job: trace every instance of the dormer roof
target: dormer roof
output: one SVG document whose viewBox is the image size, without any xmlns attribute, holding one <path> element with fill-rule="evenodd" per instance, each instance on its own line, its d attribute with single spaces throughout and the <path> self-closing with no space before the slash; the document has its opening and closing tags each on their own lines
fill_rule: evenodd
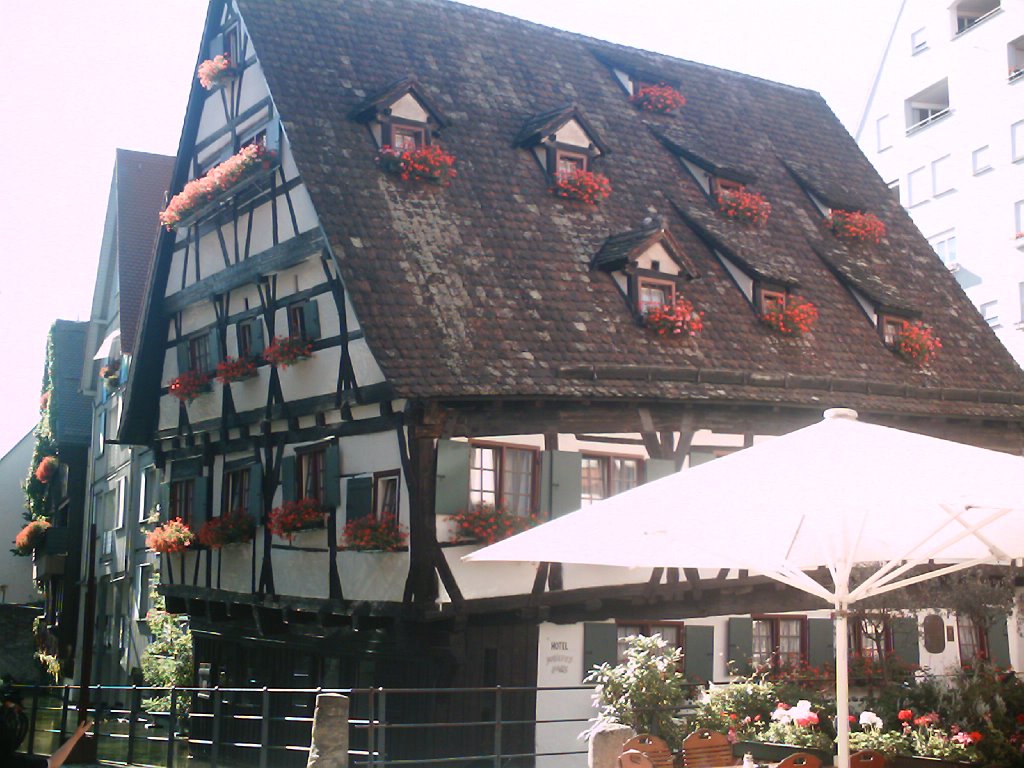
<svg viewBox="0 0 1024 768">
<path fill-rule="evenodd" d="M 654 245 L 661 242 L 666 251 L 680 268 L 685 276 L 691 279 L 697 277 L 696 269 L 683 252 L 682 248 L 667 228 L 659 216 L 647 221 L 638 228 L 609 236 L 595 255 L 592 264 L 593 268 L 605 271 L 617 271 L 623 269 Z"/>
<path fill-rule="evenodd" d="M 406 95 L 412 96 L 440 127 L 448 126 L 449 122 L 435 102 L 426 94 L 425 90 L 414 76 L 408 75 L 386 85 L 368 96 L 351 110 L 349 114 L 350 118 L 359 122 L 367 122 L 382 117 L 390 107 Z"/>
<path fill-rule="evenodd" d="M 598 132 L 577 104 L 570 103 L 533 115 L 524 122 L 513 142 L 514 146 L 521 147 L 533 146 L 545 140 L 571 121 L 577 122 L 587 135 L 593 145 L 601 154 L 605 155 L 609 153 L 609 148 L 601 138 Z"/>
<path fill-rule="evenodd" d="M 741 158 L 723 153 L 721 148 L 702 138 L 699 133 L 686 130 L 680 126 L 649 125 L 650 129 L 671 152 L 693 163 L 713 176 L 747 184 L 754 182 L 757 176 L 754 168 L 745 166 Z"/>
</svg>

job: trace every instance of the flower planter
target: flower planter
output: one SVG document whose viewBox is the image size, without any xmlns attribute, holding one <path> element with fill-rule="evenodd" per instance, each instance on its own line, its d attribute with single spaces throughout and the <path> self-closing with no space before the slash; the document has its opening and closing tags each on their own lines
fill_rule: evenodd
<svg viewBox="0 0 1024 768">
<path fill-rule="evenodd" d="M 789 756 L 798 752 L 810 754 L 820 759 L 823 766 L 833 764 L 834 756 L 832 752 L 824 750 L 770 742 L 746 741 L 738 741 L 733 746 L 733 755 L 741 759 L 747 752 L 751 754 L 757 762 L 779 762 Z"/>
<path fill-rule="evenodd" d="M 973 763 L 950 761 L 938 758 L 917 756 L 886 756 L 886 766 L 889 768 L 965 768 L 965 766 L 975 766 L 979 763 Z"/>
</svg>

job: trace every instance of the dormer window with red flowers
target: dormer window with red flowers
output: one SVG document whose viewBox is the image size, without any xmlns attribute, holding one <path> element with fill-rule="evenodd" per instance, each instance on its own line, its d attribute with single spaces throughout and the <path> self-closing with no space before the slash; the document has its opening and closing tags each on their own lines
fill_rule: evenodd
<svg viewBox="0 0 1024 768">
<path fill-rule="evenodd" d="M 560 197 L 579 200 L 593 204 L 607 197 L 612 189 L 607 178 L 592 167 L 595 159 L 607 154 L 607 148 L 578 107 L 570 104 L 535 116 L 526 121 L 515 140 L 515 145 L 530 150 L 546 174 L 553 193 Z"/>
</svg>

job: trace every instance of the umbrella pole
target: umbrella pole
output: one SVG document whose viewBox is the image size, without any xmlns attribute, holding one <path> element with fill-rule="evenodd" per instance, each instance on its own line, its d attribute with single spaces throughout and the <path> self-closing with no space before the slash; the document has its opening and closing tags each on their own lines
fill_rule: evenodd
<svg viewBox="0 0 1024 768">
<path fill-rule="evenodd" d="M 849 768 L 849 732 L 850 728 L 849 715 L 848 645 L 848 630 L 847 603 L 837 601 L 835 615 L 836 689 L 836 702 L 837 720 L 836 724 L 838 753 L 837 768 Z"/>
</svg>

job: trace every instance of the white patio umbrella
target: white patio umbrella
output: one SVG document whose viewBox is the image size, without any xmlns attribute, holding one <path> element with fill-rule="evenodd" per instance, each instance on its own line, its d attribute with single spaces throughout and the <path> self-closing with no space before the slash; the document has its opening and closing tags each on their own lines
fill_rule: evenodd
<svg viewBox="0 0 1024 768">
<path fill-rule="evenodd" d="M 470 561 L 529 561 L 640 567 L 743 568 L 821 597 L 834 607 L 839 766 L 849 768 L 847 612 L 857 601 L 965 568 L 1024 557 L 1024 458 L 858 421 L 855 410 L 830 409 L 821 422 L 615 496 L 468 555 Z M 879 564 L 876 571 L 851 589 L 851 568 L 864 563 Z M 833 585 L 824 587 L 804 572 L 827 566 Z M 938 561 L 939 568 L 915 575 L 914 567 Z"/>
</svg>

